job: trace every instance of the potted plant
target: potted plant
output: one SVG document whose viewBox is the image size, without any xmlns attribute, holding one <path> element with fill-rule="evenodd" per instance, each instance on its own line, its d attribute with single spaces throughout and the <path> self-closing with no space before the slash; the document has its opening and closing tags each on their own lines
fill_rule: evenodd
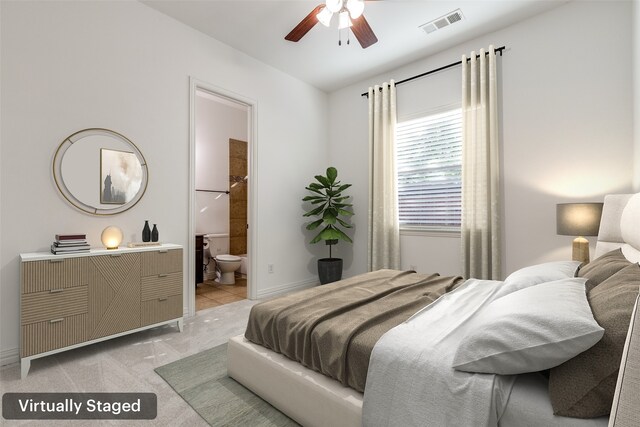
<svg viewBox="0 0 640 427">
<path fill-rule="evenodd" d="M 311 240 L 312 244 L 324 241 L 329 247 L 329 258 L 318 259 L 318 271 L 321 285 L 342 279 L 343 259 L 332 257 L 332 246 L 337 244 L 340 239 L 352 244 L 352 240 L 341 228 L 349 229 L 353 226 L 344 220 L 355 214 L 351 211 L 352 205 L 346 201 L 351 197 L 342 193 L 352 185 L 350 184 L 342 184 L 337 179 L 338 172 L 333 166 L 326 169 L 326 176 L 319 175 L 315 176 L 316 181 L 309 184 L 306 188 L 312 194 L 303 198 L 303 202 L 309 202 L 311 206 L 303 216 L 319 218 L 306 225 L 306 230 L 322 230 Z"/>
</svg>

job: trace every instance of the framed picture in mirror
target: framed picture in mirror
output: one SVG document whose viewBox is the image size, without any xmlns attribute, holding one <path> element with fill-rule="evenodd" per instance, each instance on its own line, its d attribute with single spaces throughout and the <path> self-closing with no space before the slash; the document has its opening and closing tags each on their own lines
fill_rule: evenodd
<svg viewBox="0 0 640 427">
<path fill-rule="evenodd" d="M 100 202 L 104 204 L 125 204 L 134 198 L 141 186 L 142 178 L 142 167 L 135 153 L 117 150 L 102 148 L 100 152 Z"/>
</svg>

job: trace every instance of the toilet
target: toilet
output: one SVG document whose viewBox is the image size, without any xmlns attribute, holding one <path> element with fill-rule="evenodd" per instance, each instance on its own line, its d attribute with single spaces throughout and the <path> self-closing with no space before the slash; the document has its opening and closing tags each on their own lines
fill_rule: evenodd
<svg viewBox="0 0 640 427">
<path fill-rule="evenodd" d="M 211 258 L 215 260 L 216 270 L 218 271 L 219 275 L 215 281 L 221 284 L 235 284 L 235 271 L 239 269 L 241 265 L 241 258 L 237 256 L 228 254 L 229 248 L 229 234 L 204 234 L 205 248 L 205 253 L 207 248 Z"/>
</svg>

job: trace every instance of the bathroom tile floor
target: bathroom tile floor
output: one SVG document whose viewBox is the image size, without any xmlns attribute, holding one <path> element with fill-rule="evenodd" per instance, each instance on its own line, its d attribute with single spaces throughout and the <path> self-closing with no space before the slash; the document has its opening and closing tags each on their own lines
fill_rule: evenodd
<svg viewBox="0 0 640 427">
<path fill-rule="evenodd" d="M 236 277 L 236 283 L 232 285 L 224 285 L 211 281 L 206 281 L 197 285 L 196 290 L 196 311 L 218 306 L 234 302 L 240 301 L 247 298 L 247 287 L 246 278 L 242 278 Z"/>
</svg>

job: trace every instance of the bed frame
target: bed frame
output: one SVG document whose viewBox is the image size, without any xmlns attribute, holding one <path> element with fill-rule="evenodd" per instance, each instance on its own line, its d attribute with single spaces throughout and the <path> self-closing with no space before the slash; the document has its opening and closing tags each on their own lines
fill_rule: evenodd
<svg viewBox="0 0 640 427">
<path fill-rule="evenodd" d="M 363 394 L 356 391 L 324 375 L 309 369 L 282 355 L 250 342 L 241 335 L 229 339 L 227 354 L 227 370 L 229 376 L 248 388 L 285 414 L 303 426 L 343 426 L 361 427 Z"/>
<path fill-rule="evenodd" d="M 241 335 L 228 340 L 228 375 L 245 386 L 297 422 L 305 426 L 333 426 L 358 427 L 362 425 L 362 408 L 363 394 L 344 386 L 340 383 L 281 355 L 250 342 Z M 640 228 L 638 220 L 640 216 L 640 196 L 633 199 L 634 209 L 624 210 L 633 195 L 606 195 L 595 257 L 621 246 L 626 257 L 634 262 L 640 261 L 640 236 Z"/>
</svg>

